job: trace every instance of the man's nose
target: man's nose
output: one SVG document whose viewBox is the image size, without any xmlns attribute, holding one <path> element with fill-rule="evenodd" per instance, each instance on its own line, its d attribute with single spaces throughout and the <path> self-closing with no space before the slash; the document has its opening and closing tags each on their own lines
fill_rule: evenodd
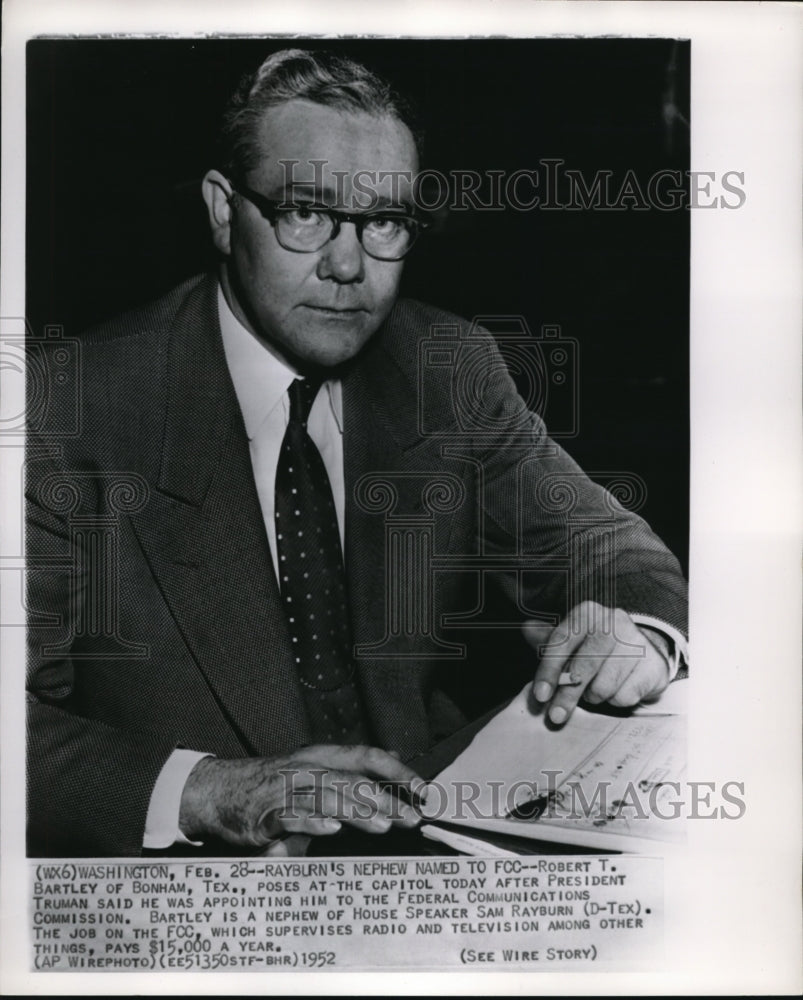
<svg viewBox="0 0 803 1000">
<path fill-rule="evenodd" d="M 326 244 L 320 253 L 317 270 L 318 277 L 323 280 L 327 278 L 342 283 L 362 282 L 364 276 L 364 253 L 356 232 L 356 228 L 353 223 L 343 222 L 337 235 Z"/>
</svg>

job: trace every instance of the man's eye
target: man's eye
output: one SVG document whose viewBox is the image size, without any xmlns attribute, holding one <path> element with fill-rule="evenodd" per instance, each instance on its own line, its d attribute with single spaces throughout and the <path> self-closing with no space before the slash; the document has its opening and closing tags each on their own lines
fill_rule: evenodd
<svg viewBox="0 0 803 1000">
<path fill-rule="evenodd" d="M 286 219 L 293 225 L 302 226 L 311 226 L 322 225 L 324 221 L 324 214 L 308 206 L 300 206 L 293 209 L 289 209 L 285 214 Z"/>
<path fill-rule="evenodd" d="M 366 222 L 365 229 L 378 235 L 380 234 L 385 236 L 399 232 L 406 228 L 406 219 L 402 217 L 386 217 L 381 216 L 372 218 Z"/>
</svg>

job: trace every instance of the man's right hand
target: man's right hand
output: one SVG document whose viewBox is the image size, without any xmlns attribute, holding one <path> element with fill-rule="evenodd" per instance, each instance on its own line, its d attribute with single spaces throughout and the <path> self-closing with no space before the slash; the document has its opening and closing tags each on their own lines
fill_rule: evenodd
<svg viewBox="0 0 803 1000">
<path fill-rule="evenodd" d="M 378 783 L 389 783 L 407 790 L 410 803 L 424 800 L 426 784 L 416 773 L 387 751 L 367 746 L 312 745 L 277 757 L 232 759 L 204 758 L 195 765 L 186 783 L 180 805 L 179 826 L 187 838 L 201 840 L 213 836 L 251 850 L 298 840 L 297 835 L 309 837 L 336 833 L 344 822 L 362 831 L 384 833 L 394 824 L 410 829 L 421 820 L 418 811 Z"/>
</svg>

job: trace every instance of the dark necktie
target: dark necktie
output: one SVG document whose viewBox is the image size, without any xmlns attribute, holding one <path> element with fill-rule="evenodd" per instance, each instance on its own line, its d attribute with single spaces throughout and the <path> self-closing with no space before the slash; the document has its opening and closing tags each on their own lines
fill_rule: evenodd
<svg viewBox="0 0 803 1000">
<path fill-rule="evenodd" d="M 307 432 L 307 420 L 320 383 L 297 379 L 289 387 L 290 415 L 278 462 L 275 485 L 275 517 L 280 589 L 294 651 L 296 666 L 304 694 L 313 741 L 356 744 L 366 741 L 365 716 L 352 657 L 352 643 L 342 553 L 332 490 L 321 455 Z"/>
</svg>

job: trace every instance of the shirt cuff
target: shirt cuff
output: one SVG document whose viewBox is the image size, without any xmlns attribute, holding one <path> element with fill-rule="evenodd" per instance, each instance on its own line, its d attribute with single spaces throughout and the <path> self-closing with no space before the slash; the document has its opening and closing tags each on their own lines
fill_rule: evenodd
<svg viewBox="0 0 803 1000">
<path fill-rule="evenodd" d="M 143 849 L 165 849 L 176 843 L 200 846 L 202 842 L 189 840 L 179 829 L 179 815 L 181 798 L 183 790 L 190 773 L 199 760 L 212 755 L 206 753 L 183 749 L 175 749 L 164 765 L 153 788 L 147 813 L 143 841 Z"/>
<path fill-rule="evenodd" d="M 637 626 L 645 626 L 661 633 L 670 643 L 669 678 L 670 683 L 676 678 L 680 669 L 684 668 L 684 677 L 688 663 L 688 642 L 686 638 L 680 631 L 664 621 L 649 616 L 633 614 L 631 618 Z"/>
</svg>

